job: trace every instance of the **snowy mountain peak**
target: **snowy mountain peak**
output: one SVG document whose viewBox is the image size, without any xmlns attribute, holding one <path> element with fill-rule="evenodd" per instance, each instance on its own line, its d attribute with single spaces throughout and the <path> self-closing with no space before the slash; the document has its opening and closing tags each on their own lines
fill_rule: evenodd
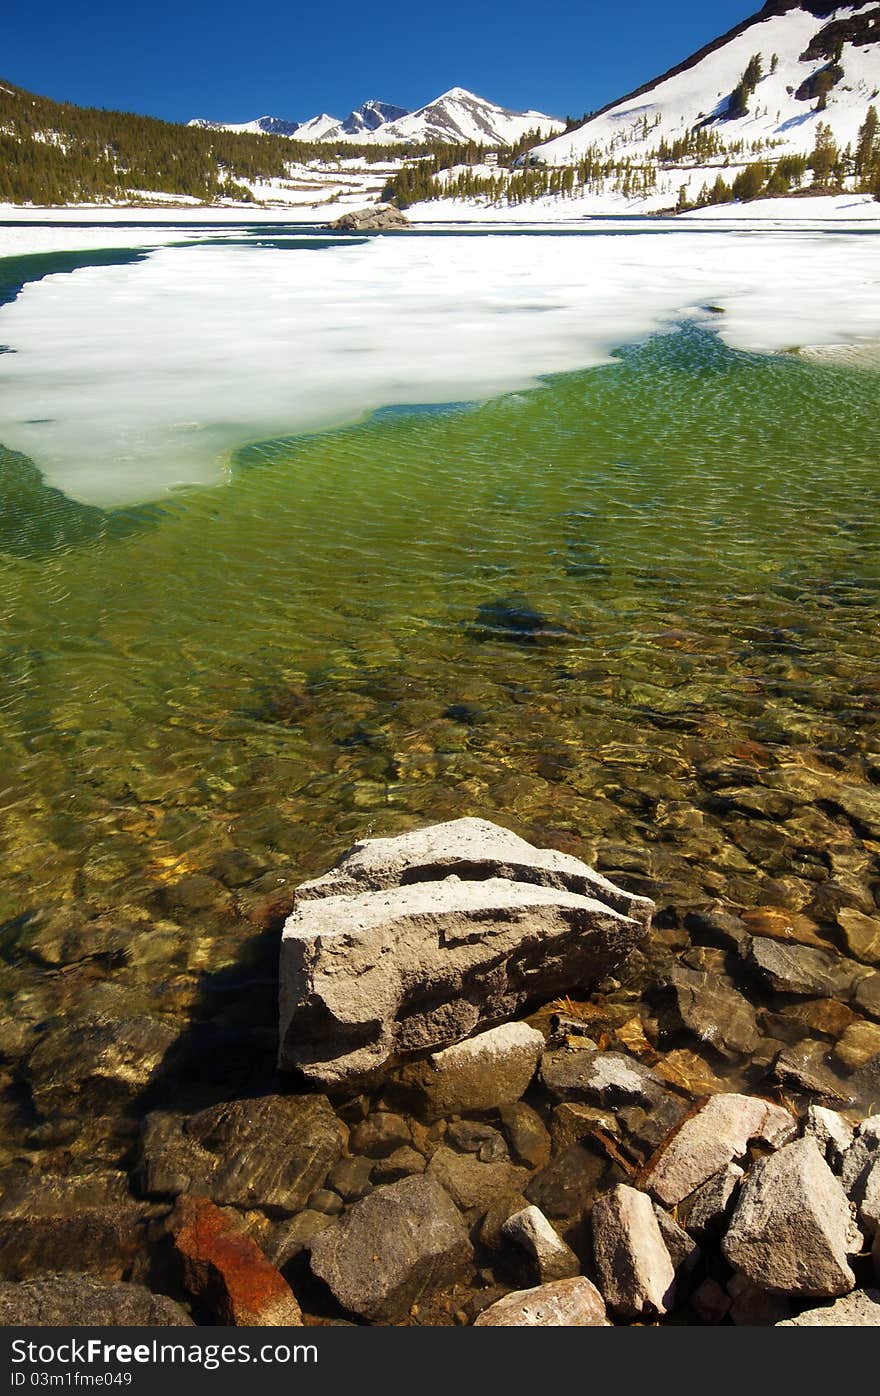
<svg viewBox="0 0 880 1396">
<path fill-rule="evenodd" d="M 358 135 L 372 132 L 388 122 L 398 120 L 408 115 L 410 110 L 380 100 L 371 98 L 352 111 L 340 126 L 340 133 L 351 135 Z"/>
<path fill-rule="evenodd" d="M 429 103 L 401 120 L 388 123 L 377 132 L 375 138 L 384 143 L 399 141 L 410 143 L 430 141 L 440 141 L 454 144 L 470 142 L 498 146 L 509 145 L 535 129 L 550 133 L 562 130 L 563 123 L 552 117 L 534 111 L 514 112 L 489 101 L 466 89 L 457 86 L 449 89 Z"/>
</svg>

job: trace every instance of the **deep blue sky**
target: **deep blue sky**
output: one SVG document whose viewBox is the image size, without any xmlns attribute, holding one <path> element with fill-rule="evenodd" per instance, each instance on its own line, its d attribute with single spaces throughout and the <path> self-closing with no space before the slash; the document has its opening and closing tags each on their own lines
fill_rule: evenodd
<svg viewBox="0 0 880 1396">
<path fill-rule="evenodd" d="M 577 115 L 600 106 L 658 74 L 757 9 L 763 0 L 634 0 L 618 3 L 572 0 L 524 5 L 512 0 L 447 0 L 424 5 L 418 0 L 384 0 L 374 7 L 365 0 L 310 1 L 280 0 L 152 0 L 134 5 L 122 0 L 41 0 L 40 4 L 16 5 L 6 21 L 0 53 L 0 76 L 43 95 L 87 105 L 125 109 L 183 121 L 194 115 L 237 121 L 268 113 L 302 120 L 324 109 L 341 117 L 370 95 L 415 109 L 451 85 L 462 85 L 511 108 Z"/>
</svg>

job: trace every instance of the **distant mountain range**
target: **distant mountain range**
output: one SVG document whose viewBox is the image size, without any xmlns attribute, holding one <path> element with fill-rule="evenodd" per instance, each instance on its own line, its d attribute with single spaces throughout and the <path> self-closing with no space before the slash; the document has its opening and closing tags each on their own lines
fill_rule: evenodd
<svg viewBox="0 0 880 1396">
<path fill-rule="evenodd" d="M 244 133 L 261 133 L 293 137 L 300 141 L 331 142 L 349 141 L 360 144 L 420 144 L 430 141 L 454 144 L 474 142 L 486 145 L 510 145 L 536 129 L 547 136 L 563 131 L 565 122 L 536 111 L 516 112 L 508 110 L 461 87 L 453 87 L 414 112 L 371 98 L 342 120 L 325 112 L 300 123 L 275 116 L 265 116 L 243 123 L 218 122 L 195 117 L 188 124 L 199 128 Z"/>
</svg>

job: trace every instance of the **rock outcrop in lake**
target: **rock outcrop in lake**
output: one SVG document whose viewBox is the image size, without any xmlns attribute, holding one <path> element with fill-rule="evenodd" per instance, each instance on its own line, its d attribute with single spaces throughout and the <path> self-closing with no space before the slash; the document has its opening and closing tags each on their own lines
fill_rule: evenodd
<svg viewBox="0 0 880 1396">
<path fill-rule="evenodd" d="M 326 225 L 327 230 L 355 233 L 396 230 L 411 227 L 409 221 L 401 211 L 392 206 L 381 208 L 371 208 L 348 212 L 336 220 Z"/>
<path fill-rule="evenodd" d="M 282 937 L 280 971 L 280 1066 L 324 1088 L 348 1088 L 394 1063 L 459 1042 L 483 1027 L 507 1020 L 523 1009 L 577 988 L 591 990 L 616 970 L 644 938 L 653 905 L 645 898 L 628 894 L 572 856 L 539 849 L 485 820 L 461 819 L 396 838 L 358 843 L 329 875 L 300 887 Z"/>
</svg>

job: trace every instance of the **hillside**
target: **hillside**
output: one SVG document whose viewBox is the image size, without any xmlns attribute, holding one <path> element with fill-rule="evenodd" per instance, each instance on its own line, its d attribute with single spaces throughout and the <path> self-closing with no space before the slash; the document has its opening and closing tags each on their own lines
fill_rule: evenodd
<svg viewBox="0 0 880 1396">
<path fill-rule="evenodd" d="M 346 141 L 339 150 L 331 143 L 242 128 L 238 130 L 171 123 L 144 116 L 55 102 L 0 82 L 0 202 L 58 205 L 92 202 L 230 201 L 246 203 L 264 199 L 295 204 L 325 202 L 351 191 L 360 203 L 379 194 L 388 168 L 405 153 L 402 147 L 361 145 Z M 377 176 L 370 173 L 373 163 L 381 167 Z"/>
<path fill-rule="evenodd" d="M 805 153 L 814 148 L 818 123 L 827 125 L 840 148 L 855 144 L 868 107 L 880 94 L 880 3 L 845 8 L 817 0 L 771 0 L 759 14 L 684 61 L 678 67 L 604 109 L 575 130 L 541 146 L 539 153 L 551 164 L 577 163 L 591 147 L 637 159 L 651 158 L 664 140 L 669 146 L 695 129 L 713 132 L 724 147 L 764 145 L 780 154 Z M 753 58 L 759 58 L 758 70 L 742 83 Z"/>
<path fill-rule="evenodd" d="M 414 180 L 403 174 L 404 196 L 409 202 L 452 199 L 498 206 L 543 200 L 580 200 L 582 212 L 623 210 L 657 211 L 807 192 L 880 192 L 880 2 L 844 6 L 823 0 L 770 0 L 763 9 L 671 69 L 554 138 L 523 151 L 513 171 L 463 166 Z"/>
</svg>

